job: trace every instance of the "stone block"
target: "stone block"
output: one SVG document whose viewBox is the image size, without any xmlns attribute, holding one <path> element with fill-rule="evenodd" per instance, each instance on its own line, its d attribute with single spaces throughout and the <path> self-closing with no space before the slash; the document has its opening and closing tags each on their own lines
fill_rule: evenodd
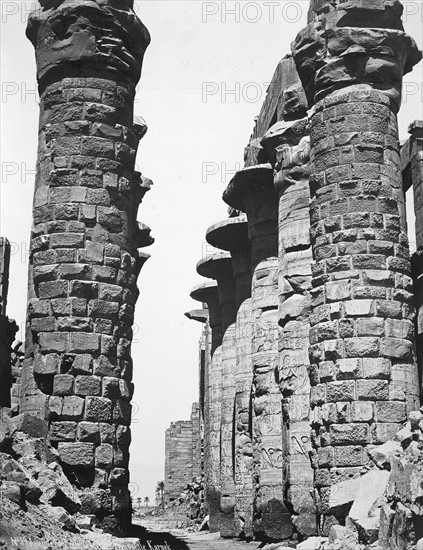
<svg viewBox="0 0 423 550">
<path fill-rule="evenodd" d="M 350 379 L 357 378 L 361 373 L 362 359 L 341 359 L 336 362 L 336 366 L 337 376 L 338 380 L 343 379 Z"/>
<path fill-rule="evenodd" d="M 76 317 L 62 317 L 57 320 L 57 330 L 61 331 L 72 332 L 88 332 L 92 331 L 93 327 L 93 323 L 92 319 L 84 317 Z"/>
<path fill-rule="evenodd" d="M 76 420 L 81 419 L 83 414 L 84 408 L 84 399 L 77 396 L 64 396 L 63 401 L 62 411 L 61 415 L 63 419 Z"/>
<path fill-rule="evenodd" d="M 50 332 L 55 331 L 56 326 L 55 317 L 38 317 L 40 318 L 35 318 L 31 320 L 31 330 L 34 332 Z"/>
<path fill-rule="evenodd" d="M 120 286 L 111 284 L 101 283 L 99 286 L 99 299 L 104 300 L 111 302 L 114 301 L 119 302 L 122 300 L 123 290 Z"/>
<path fill-rule="evenodd" d="M 63 353 L 67 351 L 68 341 L 69 336 L 65 333 L 57 332 L 43 332 L 38 335 L 40 347 L 43 352 L 52 352 Z"/>
<path fill-rule="evenodd" d="M 369 316 L 373 314 L 373 300 L 349 300 L 344 303 L 346 315 L 349 317 L 362 317 Z"/>
<path fill-rule="evenodd" d="M 383 336 L 385 332 L 385 324 L 384 319 L 375 317 L 371 318 L 363 319 L 357 319 L 357 336 Z"/>
<path fill-rule="evenodd" d="M 116 440 L 118 444 L 118 445 L 125 446 L 129 446 L 129 445 L 131 441 L 131 432 L 129 426 L 120 425 L 116 427 Z"/>
<path fill-rule="evenodd" d="M 364 378 L 370 379 L 374 378 L 375 379 L 389 379 L 391 374 L 391 360 L 384 358 L 363 358 L 363 374 Z"/>
<path fill-rule="evenodd" d="M 74 377 L 70 375 L 64 374 L 57 374 L 54 376 L 53 387 L 53 395 L 70 395 L 73 393 Z"/>
<path fill-rule="evenodd" d="M 77 436 L 79 441 L 87 442 L 91 442 L 96 444 L 100 443 L 100 430 L 98 422 L 92 422 L 82 421 L 78 423 Z"/>
<path fill-rule="evenodd" d="M 326 298 L 327 302 L 336 302 L 350 298 L 350 286 L 349 281 L 343 280 L 341 281 L 333 282 L 325 284 L 325 290 Z"/>
<path fill-rule="evenodd" d="M 53 248 L 83 248 L 85 238 L 84 234 L 78 233 L 53 233 L 50 238 L 50 246 Z"/>
<path fill-rule="evenodd" d="M 367 424 L 348 423 L 346 424 L 334 424 L 330 426 L 330 431 L 331 441 L 333 445 L 355 445 L 367 443 L 369 438 L 369 428 Z"/>
<path fill-rule="evenodd" d="M 327 402 L 349 401 L 353 401 L 355 398 L 355 382 L 352 380 L 341 381 L 331 382 L 327 383 Z"/>
<path fill-rule="evenodd" d="M 112 377 L 120 375 L 120 368 L 116 363 L 116 359 L 106 357 L 105 355 L 100 355 L 100 357 L 94 360 L 94 374 L 98 376 L 108 376 Z"/>
<path fill-rule="evenodd" d="M 67 296 L 68 290 L 68 283 L 65 281 L 56 280 L 58 281 L 50 281 L 42 282 L 37 285 L 38 295 L 39 299 L 48 299 Z"/>
<path fill-rule="evenodd" d="M 413 343 L 408 340 L 393 338 L 381 338 L 381 356 L 396 359 L 411 359 L 413 356 Z"/>
<path fill-rule="evenodd" d="M 86 242 L 86 247 L 78 251 L 78 255 L 79 261 L 84 262 L 91 264 L 102 264 L 104 256 L 104 247 L 102 244 L 90 242 Z M 86 208 L 95 208 L 93 207 L 86 206 Z"/>
<path fill-rule="evenodd" d="M 54 375 L 59 372 L 59 368 L 60 358 L 58 354 L 54 353 L 50 353 L 45 355 L 37 354 L 35 355 L 33 367 L 34 371 L 34 374 L 43 375 Z"/>
<path fill-rule="evenodd" d="M 103 443 L 97 447 L 95 451 L 95 461 L 96 467 L 101 468 L 110 469 L 113 464 L 113 446 L 107 443 Z"/>
<path fill-rule="evenodd" d="M 389 400 L 389 386 L 388 381 L 384 380 L 358 380 L 356 383 L 357 399 L 362 400 L 371 400 L 375 401 L 380 400 Z"/>
<path fill-rule="evenodd" d="M 102 395 L 111 399 L 116 399 L 120 397 L 119 383 L 119 379 L 114 377 L 109 377 L 105 376 L 102 380 Z"/>
<path fill-rule="evenodd" d="M 112 445 L 116 443 L 116 439 L 115 435 L 116 431 L 116 426 L 113 424 L 100 422 L 99 425 L 101 442 L 104 443 L 108 443 L 112 444 Z M 121 426 L 117 427 L 121 429 Z"/>
<path fill-rule="evenodd" d="M 103 397 L 98 397 L 90 396 L 86 397 L 85 412 L 84 420 L 99 422 L 110 422 L 112 419 L 112 404 L 111 400 Z"/>
<path fill-rule="evenodd" d="M 376 401 L 375 404 L 375 417 L 378 422 L 396 423 L 401 423 L 405 421 L 407 416 L 406 406 L 406 402 L 392 401 Z"/>
<path fill-rule="evenodd" d="M 345 339 L 345 351 L 347 357 L 375 357 L 379 356 L 379 338 L 363 337 L 357 338 Z"/>
<path fill-rule="evenodd" d="M 79 354 L 74 356 L 71 368 L 69 372 L 74 375 L 81 374 L 92 374 L 92 366 L 93 360 L 91 355 L 87 354 Z"/>
<path fill-rule="evenodd" d="M 103 300 L 91 300 L 88 307 L 89 315 L 94 318 L 102 318 L 109 319 L 117 321 L 118 317 L 119 308 L 119 304 L 115 302 L 111 302 Z"/>
<path fill-rule="evenodd" d="M 58 449 L 60 456 L 60 461 L 67 466 L 87 468 L 94 466 L 94 444 L 90 442 L 74 442 L 70 443 L 64 442 L 58 444 Z"/>
<path fill-rule="evenodd" d="M 94 282 L 82 281 L 77 280 L 70 282 L 70 296 L 74 296 L 79 298 L 90 299 L 95 299 L 98 295 L 98 283 Z"/>
<path fill-rule="evenodd" d="M 77 423 L 69 421 L 65 421 L 61 422 L 52 422 L 50 426 L 50 441 L 75 441 L 76 437 L 76 429 Z"/>
<path fill-rule="evenodd" d="M 95 353 L 99 351 L 100 343 L 99 339 L 99 335 L 91 333 L 85 332 L 81 332 L 77 333 L 69 333 L 69 352 L 74 353 Z"/>
<path fill-rule="evenodd" d="M 75 394 L 81 396 L 101 396 L 101 378 L 94 376 L 85 375 L 81 375 L 76 377 L 75 382 Z"/>
<path fill-rule="evenodd" d="M 364 462 L 363 453 L 363 448 L 360 446 L 343 446 L 341 447 L 335 447 L 335 451 L 334 464 L 337 467 L 351 467 L 362 466 Z"/>
<path fill-rule="evenodd" d="M 373 410 L 373 403 L 368 401 L 356 401 L 351 404 L 351 418 L 352 422 L 368 422 L 372 420 L 374 415 Z"/>
<path fill-rule="evenodd" d="M 52 420 L 56 419 L 61 417 L 63 405 L 63 397 L 55 396 L 50 396 L 48 400 L 48 405 L 49 419 Z"/>
<path fill-rule="evenodd" d="M 119 424 L 129 425 L 131 421 L 131 413 L 132 409 L 131 404 L 127 401 L 118 398 L 115 402 L 113 409 L 113 421 Z"/>
</svg>

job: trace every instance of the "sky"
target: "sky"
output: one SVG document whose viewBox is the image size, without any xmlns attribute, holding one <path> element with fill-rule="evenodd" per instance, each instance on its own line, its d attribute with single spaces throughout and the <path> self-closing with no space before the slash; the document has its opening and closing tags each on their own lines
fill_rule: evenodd
<svg viewBox="0 0 423 550">
<path fill-rule="evenodd" d="M 138 219 L 150 227 L 156 243 L 147 250 L 151 255 L 139 277 L 140 296 L 136 308 L 133 346 L 134 380 L 131 457 L 131 490 L 133 498 L 148 496 L 153 502 L 156 483 L 164 478 L 164 433 L 172 421 L 189 419 L 192 403 L 198 399 L 198 344 L 202 326 L 185 318 L 184 313 L 199 306 L 189 297 L 190 289 L 202 280 L 195 272 L 195 263 L 211 250 L 204 237 L 207 227 L 227 217 L 227 208 L 220 198 L 234 172 L 243 167 L 243 154 L 277 63 L 289 52 L 291 42 L 305 23 L 309 0 L 291 1 L 222 2 L 193 0 L 138 0 L 134 9 L 151 33 L 152 41 L 146 53 L 135 105 L 135 113 L 147 121 L 149 129 L 138 150 L 137 169 L 155 182 L 140 207 Z M 35 60 L 32 46 L 25 36 L 25 28 L 31 2 L 2 0 L 0 29 L 1 139 L 0 236 L 7 237 L 12 245 L 8 313 L 22 328 L 25 321 L 28 248 L 37 147 L 38 105 L 35 77 Z M 403 104 L 399 119 L 401 139 L 407 139 L 407 126 L 416 118 L 423 118 L 422 63 L 404 81 Z M 423 42 L 423 4 L 418 0 L 405 2 L 404 26 L 422 48 Z M 412 203 L 408 209 L 410 238 L 414 241 Z M 23 340 L 23 331 L 17 336 Z"/>
</svg>

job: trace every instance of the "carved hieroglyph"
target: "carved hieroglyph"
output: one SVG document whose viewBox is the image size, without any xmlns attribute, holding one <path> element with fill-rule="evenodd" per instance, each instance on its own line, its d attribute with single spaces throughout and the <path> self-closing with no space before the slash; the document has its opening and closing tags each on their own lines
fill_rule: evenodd
<svg viewBox="0 0 423 550">
<path fill-rule="evenodd" d="M 320 490 L 323 512 L 327 509 L 329 488 L 332 483 L 360 475 L 368 459 L 366 445 L 382 443 L 394 436 L 409 411 L 417 407 L 419 393 L 414 348 L 414 309 L 398 138 L 397 113 L 400 105 L 402 77 L 421 57 L 413 40 L 404 33 L 401 20 L 402 4 L 393 0 L 372 2 L 360 0 L 333 1 L 311 1 L 308 27 L 299 34 L 293 45 L 293 55 L 310 103 L 313 107 L 311 118 L 311 236 L 314 260 L 310 341 L 311 406 L 313 410 L 315 483 Z"/>
<path fill-rule="evenodd" d="M 135 88 L 140 76 L 143 57 L 150 39 L 147 30 L 134 13 L 131 2 L 98 1 L 44 0 L 29 17 L 27 35 L 35 47 L 40 101 L 39 142 L 30 251 L 29 289 L 25 364 L 23 369 L 21 410 L 45 416 L 50 421 L 50 440 L 58 449 L 61 462 L 69 478 L 81 489 L 82 513 L 95 513 L 106 530 L 124 531 L 131 519 L 128 474 L 132 386 L 131 340 L 135 304 L 139 293 L 136 284 L 138 274 L 148 256 L 136 249 L 152 243 L 148 228 L 137 222 L 138 205 L 152 183 L 134 170 L 137 147 L 147 128 L 141 118 L 134 122 L 133 107 Z"/>
<path fill-rule="evenodd" d="M 252 394 L 253 460 L 253 482 L 255 486 L 254 521 L 254 531 L 259 535 L 274 539 L 288 538 L 292 532 L 291 519 L 284 505 L 283 488 L 282 411 L 282 401 L 277 379 L 278 367 L 278 232 L 277 224 L 278 216 L 278 199 L 274 188 L 272 167 L 268 164 L 250 167 L 238 172 L 234 177 L 223 195 L 224 201 L 247 214 L 252 252 L 252 320 L 253 324 L 252 339 L 253 383 Z"/>
</svg>

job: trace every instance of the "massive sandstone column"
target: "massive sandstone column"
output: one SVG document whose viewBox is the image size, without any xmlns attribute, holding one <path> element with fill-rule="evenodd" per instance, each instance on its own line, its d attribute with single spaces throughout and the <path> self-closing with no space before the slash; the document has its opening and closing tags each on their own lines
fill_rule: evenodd
<svg viewBox="0 0 423 550">
<path fill-rule="evenodd" d="M 229 494 L 226 500 L 231 511 L 230 522 L 220 526 L 222 536 L 238 536 L 242 533 L 247 539 L 253 536 L 252 525 L 253 490 L 252 477 L 252 445 L 250 423 L 250 409 L 252 378 L 251 340 L 252 336 L 251 303 L 251 247 L 248 237 L 248 224 L 245 214 L 229 218 L 209 228 L 206 233 L 207 242 L 217 248 L 231 253 L 233 274 L 235 281 L 236 313 L 235 336 L 235 346 L 228 355 L 224 354 L 223 363 L 227 370 L 227 378 L 222 379 L 228 400 L 224 408 L 225 414 L 222 413 L 222 447 L 231 448 L 231 463 L 227 465 L 224 477 L 222 474 L 222 510 L 225 483 Z"/>
<path fill-rule="evenodd" d="M 58 448 L 61 462 L 68 476 L 79 489 L 83 513 L 95 513 L 106 530 L 122 531 L 129 525 L 131 518 L 128 476 L 132 386 L 132 362 L 130 353 L 134 308 L 139 292 L 136 286 L 137 277 L 147 255 L 137 252 L 138 248 L 150 244 L 149 229 L 136 221 L 138 206 L 151 183 L 134 170 L 137 147 L 146 130 L 145 123 L 132 121 L 135 87 L 140 77 L 144 53 L 150 39 L 148 31 L 134 13 L 130 0 L 119 3 L 109 0 L 80 2 L 43 0 L 39 9 L 30 15 L 26 34 L 35 47 L 40 101 L 39 146 L 31 233 L 26 358 L 22 380 L 22 411 L 31 410 L 50 421 L 50 442 Z"/>
<path fill-rule="evenodd" d="M 302 536 L 313 535 L 316 531 L 315 513 L 313 499 L 313 474 L 309 454 L 311 450 L 309 360 L 308 352 L 311 305 L 311 275 L 312 255 L 310 239 L 309 194 L 309 139 L 307 118 L 288 122 L 280 121 L 270 128 L 261 143 L 268 153 L 275 170 L 275 186 L 279 198 L 279 382 L 283 398 L 284 440 L 284 453 L 287 457 L 285 483 L 285 496 L 292 506 L 294 524 Z M 295 71 L 289 59 L 287 71 Z"/>
<path fill-rule="evenodd" d="M 292 532 L 291 521 L 284 504 L 283 485 L 282 416 L 282 401 L 277 379 L 278 367 L 278 223 L 278 199 L 274 188 L 272 167 L 268 164 L 253 166 L 242 170 L 236 174 L 222 196 L 229 205 L 246 213 L 249 225 L 249 236 L 252 247 L 252 312 L 253 332 L 252 336 L 253 386 L 252 390 L 253 412 L 252 422 L 254 463 L 253 468 L 253 482 L 255 486 L 254 528 L 256 535 L 274 539 L 288 538 Z"/>
<path fill-rule="evenodd" d="M 418 367 L 420 379 L 420 389 L 423 397 L 422 374 L 423 376 L 423 260 L 423 151 L 423 120 L 416 120 L 410 125 L 409 129 L 410 137 L 401 149 L 401 156 L 404 190 L 405 191 L 413 187 L 415 220 L 415 231 L 416 235 L 415 252 L 412 259 L 416 313 L 416 340 Z"/>
<path fill-rule="evenodd" d="M 310 340 L 311 382 L 311 405 L 313 409 L 315 483 L 322 498 L 322 510 L 327 511 L 330 484 L 360 475 L 367 460 L 366 445 L 383 443 L 394 435 L 410 410 L 418 406 L 418 386 L 414 347 L 414 306 L 399 152 L 397 114 L 400 104 L 402 78 L 421 57 L 413 40 L 403 32 L 400 3 L 394 0 L 371 2 L 356 0 L 333 2 L 317 0 L 311 2 L 308 27 L 300 33 L 293 45 L 293 55 L 310 103 L 314 107 L 311 117 L 311 233 L 314 262 Z"/>
<path fill-rule="evenodd" d="M 193 299 L 206 304 L 209 312 L 209 323 L 211 331 L 210 359 L 205 362 L 204 383 L 205 390 L 204 401 L 204 479 L 206 511 L 209 515 L 209 532 L 218 532 L 220 527 L 219 519 L 220 515 L 220 427 L 222 380 L 222 367 L 221 363 L 222 349 L 222 315 L 217 284 L 210 281 L 196 286 L 190 294 Z"/>
<path fill-rule="evenodd" d="M 236 361 L 235 334 L 236 305 L 235 296 L 235 284 L 232 266 L 232 260 L 230 255 L 226 253 L 218 253 L 206 257 L 197 264 L 197 272 L 202 276 L 214 279 L 217 281 L 222 320 L 221 382 L 220 393 L 215 392 L 214 399 L 219 402 L 219 413 L 211 423 L 211 429 L 215 432 L 219 432 L 219 446 L 213 447 L 212 452 L 217 463 L 220 463 L 220 508 L 219 529 L 222 536 L 234 536 L 235 532 L 234 525 L 234 498 L 235 490 L 233 474 L 233 463 L 231 430 L 233 419 L 234 385 L 233 369 Z M 213 406 L 217 407 L 217 403 Z"/>
</svg>

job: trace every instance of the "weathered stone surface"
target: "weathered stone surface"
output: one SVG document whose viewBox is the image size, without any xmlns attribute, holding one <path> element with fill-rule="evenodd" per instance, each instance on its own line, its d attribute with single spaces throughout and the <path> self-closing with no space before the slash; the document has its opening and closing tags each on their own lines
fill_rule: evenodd
<svg viewBox="0 0 423 550">
<path fill-rule="evenodd" d="M 61 462 L 67 466 L 88 467 L 93 466 L 94 462 L 94 445 L 91 443 L 74 442 L 76 443 L 59 443 L 58 448 Z"/>
</svg>

